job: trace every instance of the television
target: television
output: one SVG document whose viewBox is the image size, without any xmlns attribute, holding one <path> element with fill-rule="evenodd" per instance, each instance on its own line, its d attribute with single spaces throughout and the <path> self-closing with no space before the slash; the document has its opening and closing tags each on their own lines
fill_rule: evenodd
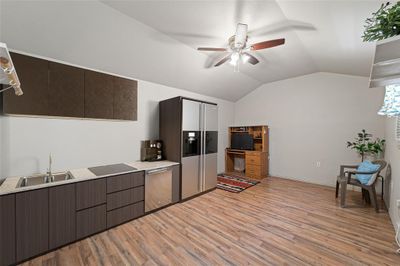
<svg viewBox="0 0 400 266">
<path fill-rule="evenodd" d="M 233 133 L 231 136 L 231 147 L 232 149 L 245 150 L 253 150 L 254 148 L 254 141 L 251 135 L 247 133 Z"/>
</svg>

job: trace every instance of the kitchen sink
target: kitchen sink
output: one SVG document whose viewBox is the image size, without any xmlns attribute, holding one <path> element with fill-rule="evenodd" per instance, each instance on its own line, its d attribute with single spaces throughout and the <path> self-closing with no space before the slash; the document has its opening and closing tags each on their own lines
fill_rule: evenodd
<svg viewBox="0 0 400 266">
<path fill-rule="evenodd" d="M 69 172 L 62 172 L 64 173 L 59 173 L 53 174 L 53 180 L 50 180 L 47 176 L 47 174 L 38 175 L 26 177 L 23 177 L 18 181 L 17 188 L 24 187 L 39 185 L 47 183 L 52 183 L 62 181 L 69 180 L 74 178 L 72 174 Z"/>
</svg>

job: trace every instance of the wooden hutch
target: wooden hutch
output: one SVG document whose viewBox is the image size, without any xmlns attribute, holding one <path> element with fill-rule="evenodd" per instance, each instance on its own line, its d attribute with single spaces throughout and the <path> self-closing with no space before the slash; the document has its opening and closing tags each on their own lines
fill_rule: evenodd
<svg viewBox="0 0 400 266">
<path fill-rule="evenodd" d="M 269 162 L 269 137 L 268 126 L 262 125 L 258 126 L 244 126 L 230 127 L 228 132 L 229 138 L 230 147 L 232 147 L 232 136 L 235 134 L 249 134 L 253 140 L 254 145 L 253 149 L 246 150 L 227 148 L 225 155 L 225 168 L 227 174 L 233 174 L 247 176 L 245 177 L 256 179 L 260 179 L 264 178 L 268 176 Z M 244 159 L 244 170 L 242 171 L 235 170 L 235 158 L 239 158 L 237 157 Z"/>
</svg>

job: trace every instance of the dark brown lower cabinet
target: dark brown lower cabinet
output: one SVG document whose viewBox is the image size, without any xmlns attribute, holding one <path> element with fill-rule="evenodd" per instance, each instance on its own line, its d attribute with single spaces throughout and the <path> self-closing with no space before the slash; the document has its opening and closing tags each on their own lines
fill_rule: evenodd
<svg viewBox="0 0 400 266">
<path fill-rule="evenodd" d="M 113 210 L 107 213 L 107 228 L 110 228 L 128 221 L 139 217 L 143 215 L 144 215 L 144 202 L 142 201 L 137 203 Z"/>
<path fill-rule="evenodd" d="M 65 185 L 49 188 L 49 248 L 52 249 L 65 245 L 72 242 L 76 239 L 76 207 L 75 184 L 68 184 L 70 185 Z"/>
<path fill-rule="evenodd" d="M 143 201 L 144 199 L 144 186 L 139 186 L 141 187 L 138 187 L 122 191 L 113 193 L 107 195 L 107 211 L 108 211 L 121 207 L 132 204 L 139 201 Z"/>
<path fill-rule="evenodd" d="M 106 229 L 106 204 L 104 204 L 99 206 L 82 210 L 76 213 L 76 239 L 80 239 L 104 230 Z"/>
<path fill-rule="evenodd" d="M 95 206 L 106 203 L 106 178 L 97 179 L 96 180 L 80 182 L 76 184 L 76 206 L 77 210 L 79 210 Z"/>
<path fill-rule="evenodd" d="M 26 192 L 17 193 L 16 196 L 16 261 L 22 261 L 45 252 L 49 250 L 49 236 L 48 232 L 49 218 L 48 202 L 49 196 L 49 189 L 39 189 Z"/>
<path fill-rule="evenodd" d="M 15 254 L 15 194 L 10 195 L 0 196 L 0 266 L 14 264 L 16 259 Z"/>
<path fill-rule="evenodd" d="M 144 179 L 144 171 L 139 171 L 141 172 L 137 172 L 120 175 L 109 177 L 107 179 L 107 193 L 111 193 L 123 190 L 134 187 L 143 186 L 145 182 Z"/>
<path fill-rule="evenodd" d="M 144 172 L 139 172 L 63 185 L 0 196 L 0 266 L 13 264 L 24 261 L 54 249 L 129 221 L 144 215 L 144 200 L 145 196 L 144 177 Z M 173 202 L 179 201 L 179 176 L 180 166 L 173 166 Z"/>
<path fill-rule="evenodd" d="M 173 166 L 172 167 L 172 203 L 176 203 L 180 201 L 180 194 L 181 196 L 180 189 L 180 165 L 175 165 Z"/>
</svg>

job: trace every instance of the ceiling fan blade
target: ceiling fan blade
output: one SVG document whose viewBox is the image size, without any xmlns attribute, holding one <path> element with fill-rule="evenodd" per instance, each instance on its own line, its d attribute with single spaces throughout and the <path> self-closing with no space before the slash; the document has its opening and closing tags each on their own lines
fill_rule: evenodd
<svg viewBox="0 0 400 266">
<path fill-rule="evenodd" d="M 285 39 L 283 37 L 282 39 L 278 39 L 261 42 L 251 45 L 251 50 L 258 50 L 275 47 L 276 46 L 283 45 L 285 43 Z"/>
<path fill-rule="evenodd" d="M 231 59 L 231 55 L 229 55 L 225 57 L 215 64 L 214 66 L 217 67 L 223 64 L 229 60 Z"/>
<path fill-rule="evenodd" d="M 238 23 L 237 26 L 235 36 L 234 46 L 237 48 L 241 48 L 245 46 L 247 38 L 247 34 L 248 26 L 247 24 Z"/>
<path fill-rule="evenodd" d="M 225 48 L 213 48 L 203 47 L 199 47 L 201 48 L 197 48 L 197 50 L 202 51 L 227 51 L 227 49 Z"/>
<path fill-rule="evenodd" d="M 253 65 L 254 65 L 260 62 L 259 61 L 257 58 L 250 54 L 246 52 L 242 53 L 246 55 L 250 58 L 246 61 L 248 62 Z"/>
</svg>

